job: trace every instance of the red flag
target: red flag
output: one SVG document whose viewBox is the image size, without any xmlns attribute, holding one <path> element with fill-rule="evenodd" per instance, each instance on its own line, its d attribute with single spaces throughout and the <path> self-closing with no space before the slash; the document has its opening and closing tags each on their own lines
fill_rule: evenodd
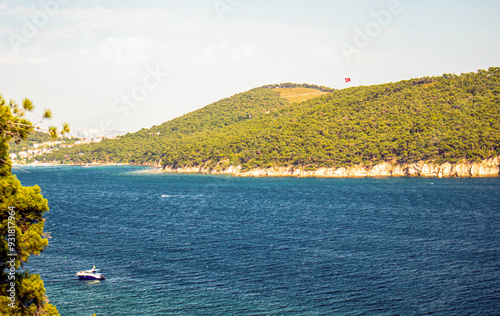
<svg viewBox="0 0 500 316">
<path fill-rule="evenodd" d="M 351 79 L 349 78 L 345 78 L 345 81 L 346 83 L 351 81 Z"/>
</svg>

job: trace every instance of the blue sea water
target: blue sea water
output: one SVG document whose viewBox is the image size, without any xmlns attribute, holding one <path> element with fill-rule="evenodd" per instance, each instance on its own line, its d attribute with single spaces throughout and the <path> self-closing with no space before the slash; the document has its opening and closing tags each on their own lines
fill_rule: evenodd
<svg viewBox="0 0 500 316">
<path fill-rule="evenodd" d="M 39 185 L 50 206 L 45 230 L 51 233 L 50 244 L 41 256 L 31 258 L 27 269 L 43 278 L 49 299 L 64 316 L 121 315 L 500 315 L 500 178 L 437 179 L 413 178 L 313 179 L 281 178 L 241 178 L 221 176 L 140 173 L 143 167 L 82 167 L 24 168 L 30 173 L 15 171 L 23 185 Z M 74 274 L 80 270 L 89 269 L 95 264 L 108 279 L 104 281 L 80 281 Z"/>
</svg>

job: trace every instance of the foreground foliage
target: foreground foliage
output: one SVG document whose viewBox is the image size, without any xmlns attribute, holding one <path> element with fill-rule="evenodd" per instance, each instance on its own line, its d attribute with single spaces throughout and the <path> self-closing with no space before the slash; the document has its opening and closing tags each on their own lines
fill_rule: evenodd
<svg viewBox="0 0 500 316">
<path fill-rule="evenodd" d="M 245 169 L 276 166 L 300 166 L 308 168 L 349 166 L 359 164 L 371 165 L 384 161 L 403 163 L 420 161 L 451 162 L 462 160 L 475 161 L 500 155 L 500 67 L 459 75 L 446 74 L 441 77 L 429 77 L 373 86 L 336 90 L 305 102 L 291 104 L 280 96 L 276 89 L 297 88 L 292 83 L 283 87 L 275 85 L 264 86 L 226 99 L 158 126 L 132 134 L 128 134 L 120 139 L 59 152 L 47 158 L 66 162 L 87 163 L 95 161 L 107 161 L 144 164 L 159 164 L 172 167 L 203 166 L 214 168 L 223 168 L 230 165 L 241 165 Z M 329 90 L 318 86 L 323 91 Z"/>
<path fill-rule="evenodd" d="M 40 254 L 48 243 L 47 239 L 43 237 L 44 220 L 42 215 L 48 211 L 48 204 L 41 194 L 39 186 L 29 187 L 23 187 L 16 177 L 12 175 L 10 162 L 8 158 L 8 142 L 12 139 L 23 140 L 35 129 L 29 120 L 24 119 L 24 114 L 34 108 L 30 100 L 24 100 L 21 108 L 14 102 L 6 102 L 0 95 L 0 315 L 59 315 L 55 307 L 48 300 L 45 293 L 43 282 L 38 275 L 33 275 L 26 271 L 22 271 L 23 267 L 28 261 L 30 256 Z"/>
</svg>

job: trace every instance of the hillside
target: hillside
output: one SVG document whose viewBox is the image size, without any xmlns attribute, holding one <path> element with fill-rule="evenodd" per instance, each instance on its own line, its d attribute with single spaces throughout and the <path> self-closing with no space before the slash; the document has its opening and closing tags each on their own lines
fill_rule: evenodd
<svg viewBox="0 0 500 316">
<path fill-rule="evenodd" d="M 8 153 L 17 153 L 23 150 L 25 150 L 29 149 L 35 144 L 44 142 L 48 142 L 53 140 L 49 133 L 37 131 L 33 132 L 35 133 L 29 134 L 29 135 L 26 140 L 20 140 L 16 139 L 9 142 L 9 148 Z"/>
<path fill-rule="evenodd" d="M 277 88 L 273 90 L 278 92 L 281 98 L 287 99 L 290 103 L 298 103 L 306 101 L 317 97 L 327 93 L 316 89 L 306 88 L 287 88 L 283 89 L 281 88 Z"/>
<path fill-rule="evenodd" d="M 219 101 L 187 114 L 149 129 L 143 129 L 135 133 L 130 133 L 117 140 L 105 140 L 97 144 L 85 145 L 61 151 L 45 157 L 45 161 L 56 160 L 63 162 L 81 163 L 102 162 L 115 162 L 141 164 L 158 164 L 166 148 L 175 149 L 178 143 L 184 143 L 186 138 L 196 135 L 208 135 L 219 129 L 225 128 L 232 125 L 258 117 L 272 111 L 288 106 L 289 102 L 285 99 L 280 97 L 278 92 L 265 88 L 257 88 Z"/>
<path fill-rule="evenodd" d="M 77 163 L 86 163 L 94 161 L 105 161 L 160 164 L 169 168 L 194 167 L 222 170 L 231 166 L 241 166 L 242 170 L 249 170 L 253 168 L 294 167 L 310 170 L 325 167 L 342 167 L 360 165 L 373 165 L 386 161 L 394 163 L 410 163 L 425 161 L 438 163 L 482 160 L 500 155 L 500 68 L 492 68 L 473 73 L 416 79 L 374 86 L 335 90 L 299 103 L 293 103 L 293 91 L 297 86 L 288 87 L 265 86 L 220 101 L 199 110 L 150 129 L 127 135 L 119 140 L 103 142 L 75 150 L 62 151 L 47 158 L 64 161 L 64 155 Z"/>
</svg>

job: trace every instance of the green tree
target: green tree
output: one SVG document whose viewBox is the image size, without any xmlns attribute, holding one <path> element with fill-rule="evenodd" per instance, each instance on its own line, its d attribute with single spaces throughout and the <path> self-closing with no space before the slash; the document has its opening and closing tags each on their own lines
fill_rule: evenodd
<svg viewBox="0 0 500 316">
<path fill-rule="evenodd" d="M 23 100 L 22 107 L 12 100 L 8 102 L 0 94 L 0 251 L 0 315 L 59 315 L 56 307 L 50 304 L 46 296 L 43 282 L 38 275 L 32 275 L 27 271 L 21 272 L 31 255 L 39 255 L 47 245 L 49 241 L 43 235 L 44 223 L 43 214 L 48 211 L 48 201 L 44 199 L 38 186 L 30 187 L 23 187 L 18 179 L 11 172 L 11 163 L 8 157 L 8 143 L 12 140 L 24 140 L 36 129 L 35 125 L 25 118 L 25 113 L 34 111 L 34 104 L 28 99 Z M 42 120 L 51 118 L 51 110 L 46 110 L 42 116 Z M 52 136 L 56 137 L 58 133 L 56 128 L 51 126 L 49 130 Z M 62 130 L 63 134 L 69 131 L 69 126 L 65 123 Z"/>
</svg>

